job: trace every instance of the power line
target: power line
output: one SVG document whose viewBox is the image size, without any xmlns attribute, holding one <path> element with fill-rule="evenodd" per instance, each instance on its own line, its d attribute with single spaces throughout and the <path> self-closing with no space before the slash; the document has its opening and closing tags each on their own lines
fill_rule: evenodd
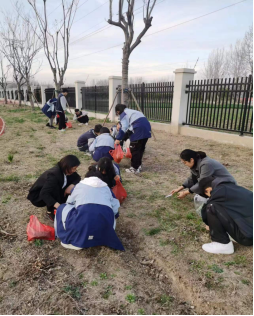
<svg viewBox="0 0 254 316">
<path fill-rule="evenodd" d="M 169 27 L 155 32 L 144 36 L 144 38 L 151 36 L 163 31 L 179 26 L 193 21 L 204 17 L 215 13 L 226 9 L 227 8 L 231 7 L 238 4 L 246 1 L 247 0 L 242 0 L 242 1 L 235 3 L 217 10 L 210 12 L 206 14 L 204 14 L 195 18 L 182 22 Z M 101 52 L 107 50 L 117 47 L 121 46 L 124 44 L 120 44 L 118 45 L 112 46 L 105 49 L 101 50 L 91 53 L 83 55 L 70 59 L 70 61 L 73 60 L 83 57 L 84 57 Z"/>
<path fill-rule="evenodd" d="M 89 15 L 103 6 L 110 1 L 108 1 L 108 0 L 107 1 L 98 7 L 91 11 L 87 14 L 74 22 L 73 24 L 77 23 L 79 21 Z"/>
</svg>

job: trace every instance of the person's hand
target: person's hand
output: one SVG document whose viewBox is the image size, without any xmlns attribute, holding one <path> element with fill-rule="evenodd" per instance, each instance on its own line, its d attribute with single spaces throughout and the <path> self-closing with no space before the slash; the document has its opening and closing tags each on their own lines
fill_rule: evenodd
<svg viewBox="0 0 254 316">
<path fill-rule="evenodd" d="M 57 209 L 60 205 L 57 201 L 54 205 L 54 208 Z"/>
<path fill-rule="evenodd" d="M 118 145 L 120 144 L 120 140 L 115 140 L 115 144 Z"/>
<path fill-rule="evenodd" d="M 210 231 L 210 229 L 208 225 L 205 226 L 205 227 L 207 231 Z"/>
<path fill-rule="evenodd" d="M 184 192 L 180 192 L 177 197 L 178 199 L 182 199 L 185 198 L 189 193 L 190 195 L 189 191 L 182 191 Z"/>
<path fill-rule="evenodd" d="M 176 193 L 177 193 L 183 189 L 183 186 L 179 187 L 178 188 L 171 191 L 170 194 L 172 194 L 172 195 Z"/>
<path fill-rule="evenodd" d="M 120 176 L 118 175 L 117 174 L 114 178 L 115 181 L 120 181 Z"/>
<path fill-rule="evenodd" d="M 74 187 L 74 185 L 72 184 L 70 185 L 65 189 L 64 196 L 71 194 L 71 191 Z"/>
</svg>

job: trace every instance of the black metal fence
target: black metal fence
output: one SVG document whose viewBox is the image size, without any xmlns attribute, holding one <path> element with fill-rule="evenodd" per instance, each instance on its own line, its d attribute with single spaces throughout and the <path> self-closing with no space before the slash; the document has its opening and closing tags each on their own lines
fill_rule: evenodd
<svg viewBox="0 0 254 316">
<path fill-rule="evenodd" d="M 130 89 L 131 89 L 142 111 L 146 117 L 150 120 L 170 122 L 171 121 L 172 107 L 173 96 L 174 88 L 174 82 L 162 82 L 160 83 L 148 83 L 136 84 L 130 85 Z M 133 109 L 138 110 L 134 101 L 129 93 L 129 108 Z"/>
<path fill-rule="evenodd" d="M 46 102 L 51 99 L 55 97 L 55 89 L 53 88 L 46 88 L 45 90 L 45 94 Z"/>
<path fill-rule="evenodd" d="M 93 86 L 91 87 L 83 87 L 81 88 L 82 98 L 82 109 L 89 110 L 89 111 L 107 113 L 109 109 L 109 87 L 107 86 Z"/>
<path fill-rule="evenodd" d="M 66 88 L 68 89 L 68 94 L 66 98 L 68 103 L 71 109 L 72 108 L 76 108 L 76 102 L 75 87 L 70 87 Z"/>
<path fill-rule="evenodd" d="M 42 101 L 41 92 L 41 88 L 37 88 L 33 90 L 35 91 L 33 92 L 36 99 L 38 103 L 41 103 Z M 29 100 L 29 96 L 27 93 L 27 97 Z"/>
<path fill-rule="evenodd" d="M 188 99 L 186 121 L 184 124 L 212 129 L 223 130 L 240 133 L 240 135 L 247 134 L 253 134 L 253 80 L 251 74 L 249 77 L 222 79 L 214 79 L 190 81 L 186 88 L 186 93 L 188 93 Z"/>
</svg>

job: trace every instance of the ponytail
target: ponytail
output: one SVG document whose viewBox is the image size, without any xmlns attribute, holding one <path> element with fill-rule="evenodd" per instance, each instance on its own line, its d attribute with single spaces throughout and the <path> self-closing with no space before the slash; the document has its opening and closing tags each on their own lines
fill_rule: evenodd
<svg viewBox="0 0 254 316">
<path fill-rule="evenodd" d="M 198 159 L 202 159 L 206 157 L 207 156 L 205 152 L 199 151 L 195 151 L 188 149 L 186 149 L 182 151 L 180 155 L 180 158 L 184 160 L 185 161 L 191 162 L 189 161 L 192 159 L 194 159 L 196 165 Z"/>
</svg>

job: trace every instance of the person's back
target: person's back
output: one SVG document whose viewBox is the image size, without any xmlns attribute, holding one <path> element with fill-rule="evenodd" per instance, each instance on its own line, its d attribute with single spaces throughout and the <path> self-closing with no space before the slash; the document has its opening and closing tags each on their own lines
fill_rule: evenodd
<svg viewBox="0 0 254 316">
<path fill-rule="evenodd" d="M 217 181 L 219 180 L 215 178 L 213 186 L 216 187 L 212 190 L 210 199 L 208 201 L 207 205 L 212 205 L 219 210 L 224 210 L 235 222 L 239 227 L 243 234 L 248 238 L 253 237 L 253 192 L 243 187 L 236 185 L 232 183 L 221 183 Z"/>
<path fill-rule="evenodd" d="M 95 140 L 89 148 L 89 151 L 92 152 L 92 156 L 95 161 L 99 161 L 101 158 L 106 157 L 112 159 L 112 157 L 109 152 L 110 150 L 114 149 L 114 140 L 110 133 L 109 129 L 105 127 L 104 127 L 100 130 L 100 134 Z"/>
<path fill-rule="evenodd" d="M 66 204 L 61 205 L 57 210 L 55 226 L 57 235 L 60 239 L 63 246 L 67 248 L 76 249 L 98 246 L 105 246 L 120 250 L 124 250 L 124 249 L 114 230 L 115 226 L 115 219 L 118 215 L 119 201 L 113 197 L 112 193 L 106 183 L 101 180 L 99 172 L 92 172 L 93 174 L 89 177 L 87 177 L 78 184 L 77 184 L 72 193 L 69 197 Z"/>
<path fill-rule="evenodd" d="M 89 150 L 89 146 L 91 146 L 91 145 L 95 139 L 99 134 L 100 130 L 103 127 L 99 124 L 95 125 L 94 129 L 90 129 L 90 130 L 82 134 L 78 139 L 77 143 L 77 147 L 78 147 L 80 151 L 84 151 L 85 152 Z"/>
</svg>

